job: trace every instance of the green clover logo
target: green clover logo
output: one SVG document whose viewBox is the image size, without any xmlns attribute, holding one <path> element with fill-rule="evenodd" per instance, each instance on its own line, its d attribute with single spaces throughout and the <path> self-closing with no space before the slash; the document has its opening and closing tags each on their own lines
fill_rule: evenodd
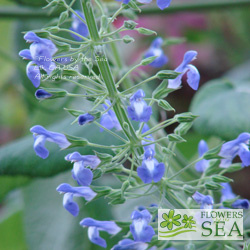
<svg viewBox="0 0 250 250">
<path fill-rule="evenodd" d="M 174 216 L 174 210 L 170 210 L 168 216 L 165 212 L 162 216 L 162 218 L 166 221 L 161 222 L 160 225 L 163 228 L 167 227 L 170 230 L 174 229 L 173 228 L 173 223 L 176 226 L 180 226 L 181 224 L 178 220 L 182 217 L 180 216 L 182 215 L 178 214 Z"/>
<path fill-rule="evenodd" d="M 192 224 L 193 224 L 197 223 L 193 220 L 193 216 L 188 217 L 185 213 L 184 217 L 183 215 L 184 219 L 182 221 L 182 223 L 185 223 L 184 228 L 189 228 L 187 227 L 192 228 Z"/>
</svg>

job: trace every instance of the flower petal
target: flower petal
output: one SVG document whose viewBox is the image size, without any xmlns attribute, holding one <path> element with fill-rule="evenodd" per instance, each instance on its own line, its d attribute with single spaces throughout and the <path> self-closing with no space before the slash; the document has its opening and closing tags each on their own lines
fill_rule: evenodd
<svg viewBox="0 0 250 250">
<path fill-rule="evenodd" d="M 157 6 L 162 10 L 168 7 L 169 7 L 170 4 L 172 0 L 157 0 Z"/>
<path fill-rule="evenodd" d="M 33 64 L 35 63 L 32 61 L 28 63 L 26 67 L 26 72 L 27 76 L 34 86 L 34 87 L 38 88 L 40 86 L 41 74 L 38 66 Z"/>
<path fill-rule="evenodd" d="M 65 193 L 67 194 L 64 194 L 63 203 L 64 208 L 74 216 L 77 216 L 79 213 L 79 208 L 77 203 L 73 201 L 73 194 L 69 193 Z"/>
</svg>

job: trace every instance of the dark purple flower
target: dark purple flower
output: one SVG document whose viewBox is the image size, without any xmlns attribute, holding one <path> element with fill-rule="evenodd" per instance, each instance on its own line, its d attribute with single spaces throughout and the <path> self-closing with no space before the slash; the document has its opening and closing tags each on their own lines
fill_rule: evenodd
<svg viewBox="0 0 250 250">
<path fill-rule="evenodd" d="M 84 113 L 86 114 L 81 115 L 78 117 L 78 121 L 79 125 L 83 125 L 91 122 L 94 121 L 95 117 L 88 113 Z"/>
<path fill-rule="evenodd" d="M 35 97 L 39 100 L 42 100 L 47 99 L 53 96 L 51 93 L 49 93 L 46 91 L 42 89 L 38 89 L 35 93 Z"/>
</svg>

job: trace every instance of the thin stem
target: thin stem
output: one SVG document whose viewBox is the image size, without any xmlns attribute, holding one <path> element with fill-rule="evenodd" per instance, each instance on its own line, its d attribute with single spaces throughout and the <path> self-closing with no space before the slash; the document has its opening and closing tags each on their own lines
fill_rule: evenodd
<svg viewBox="0 0 250 250">
<path fill-rule="evenodd" d="M 125 6 L 126 5 L 121 5 L 119 9 L 114 13 L 110 20 L 108 24 L 109 24 L 109 25 L 113 23 L 113 22 L 120 13 L 124 10 Z"/>
<path fill-rule="evenodd" d="M 118 86 L 122 83 L 120 82 L 123 82 L 126 77 L 129 76 L 130 73 L 142 65 L 140 64 L 138 64 L 134 66 L 126 72 L 126 74 L 120 78 L 120 80 L 116 83 L 116 87 L 120 87 Z"/>
<path fill-rule="evenodd" d="M 60 28 L 60 32 L 61 31 L 67 32 L 73 34 L 86 41 L 86 42 L 90 42 L 91 41 L 87 38 L 83 36 L 78 33 L 75 32 L 71 30 L 65 29 Z"/>
<path fill-rule="evenodd" d="M 190 167 L 194 165 L 196 163 L 203 159 L 202 157 L 200 158 L 199 158 L 186 166 L 175 174 L 173 175 L 169 178 L 167 179 L 170 180 L 177 176 L 186 170 Z"/>
<path fill-rule="evenodd" d="M 95 89 L 92 88 L 79 83 L 70 79 L 67 79 L 67 81 L 71 82 L 77 85 L 82 88 L 90 91 L 94 93 L 98 92 L 99 93 L 103 93 L 103 91 Z"/>
<path fill-rule="evenodd" d="M 112 32 L 105 34 L 102 35 L 101 38 L 109 37 L 116 34 L 117 33 L 122 32 L 120 31 L 124 31 L 127 29 L 124 29 L 124 25 L 121 26 L 121 27 Z"/>
<path fill-rule="evenodd" d="M 54 35 L 50 34 L 49 36 L 53 39 L 63 41 L 64 42 L 73 44 L 77 45 L 81 45 L 84 43 L 75 41 L 68 39 L 64 38 Z"/>
<path fill-rule="evenodd" d="M 95 121 L 94 123 L 99 127 L 101 128 L 115 137 L 119 139 L 125 143 L 128 143 L 128 141 L 127 141 L 115 133 L 101 125 L 101 124 Z"/>
<path fill-rule="evenodd" d="M 126 90 L 121 93 L 124 94 L 124 95 L 130 93 L 132 91 L 145 83 L 146 83 L 152 80 L 157 78 L 155 75 L 137 84 Z"/>
</svg>

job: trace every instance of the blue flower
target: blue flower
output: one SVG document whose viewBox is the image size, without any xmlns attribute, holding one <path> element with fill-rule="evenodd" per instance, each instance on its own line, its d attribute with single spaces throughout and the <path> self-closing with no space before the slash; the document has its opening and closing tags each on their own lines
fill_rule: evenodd
<svg viewBox="0 0 250 250">
<path fill-rule="evenodd" d="M 155 152 L 154 151 L 153 149 L 149 148 L 144 154 L 144 159 L 141 166 L 137 168 L 137 171 L 138 175 L 144 183 L 151 183 L 152 181 L 157 182 L 159 182 L 162 178 L 164 174 L 165 170 L 165 165 L 162 163 L 158 163 L 158 162 L 154 157 Z"/>
<path fill-rule="evenodd" d="M 209 164 L 209 160 L 202 159 L 201 161 L 197 162 L 195 166 L 196 170 L 197 171 L 199 172 L 203 172 L 208 168 Z M 202 139 L 199 143 L 198 148 L 199 157 L 202 157 L 209 149 L 207 143 L 203 140 Z"/>
<path fill-rule="evenodd" d="M 104 127 L 110 130 L 113 128 L 116 128 L 117 131 L 123 130 L 122 129 L 118 120 L 116 116 L 114 111 L 110 108 L 111 104 L 109 100 L 104 101 L 110 106 L 105 105 L 107 104 L 103 104 L 104 109 L 109 111 L 106 112 L 108 113 L 103 114 L 100 121 L 100 124 Z M 100 131 L 102 132 L 103 130 L 101 127 Z"/>
<path fill-rule="evenodd" d="M 175 89 L 176 89 L 180 86 L 182 82 L 181 80 L 184 74 L 187 72 L 187 82 L 192 89 L 197 90 L 199 85 L 200 77 L 200 75 L 196 67 L 190 64 L 189 63 L 195 59 L 196 59 L 197 53 L 196 51 L 189 51 L 185 53 L 182 63 L 175 69 L 175 71 L 181 73 L 178 77 L 172 80 L 168 80 L 168 88 Z"/>
<path fill-rule="evenodd" d="M 70 212 L 73 216 L 77 216 L 79 213 L 79 208 L 77 203 L 73 201 L 73 197 L 82 197 L 87 201 L 89 201 L 93 199 L 97 194 L 91 188 L 87 187 L 73 187 L 70 185 L 66 183 L 62 183 L 64 184 L 59 185 L 56 190 L 59 192 L 64 194 L 63 201 L 63 205 L 66 210 Z"/>
<path fill-rule="evenodd" d="M 33 133 L 34 143 L 34 149 L 37 155 L 42 158 L 44 159 L 48 157 L 49 155 L 49 151 L 45 148 L 45 144 L 46 140 L 52 142 L 56 143 L 59 147 L 63 149 L 69 147 L 71 144 L 67 139 L 65 135 L 60 133 L 52 132 L 47 130 L 43 127 L 39 125 L 37 125 L 33 127 L 29 130 Z"/>
<path fill-rule="evenodd" d="M 135 241 L 138 242 L 150 242 L 152 238 L 155 233 L 152 227 L 153 226 L 148 225 L 148 223 L 150 223 L 152 217 L 150 213 L 145 209 L 146 210 L 138 211 L 133 211 L 131 218 L 133 221 L 131 225 L 130 226 L 130 230 L 132 234 Z"/>
<path fill-rule="evenodd" d="M 225 168 L 229 167 L 232 163 L 233 159 L 238 155 L 240 158 L 242 162 L 242 166 L 249 166 L 250 164 L 250 154 L 248 146 L 250 137 L 250 133 L 241 133 L 236 139 L 225 143 L 222 146 L 219 156 L 226 158 L 221 160 L 220 167 Z"/>
<path fill-rule="evenodd" d="M 223 189 L 221 189 L 222 196 L 221 197 L 221 203 L 226 200 L 234 199 L 236 196 L 233 192 L 231 187 L 229 183 L 221 183 L 221 184 L 223 187 Z M 232 208 L 239 209 L 249 209 L 249 201 L 246 199 L 237 199 L 236 201 L 231 204 Z"/>
<path fill-rule="evenodd" d="M 153 62 L 148 65 L 151 65 L 152 67 L 159 68 L 163 66 L 167 63 L 168 59 L 161 47 L 163 43 L 163 39 L 161 37 L 157 37 L 152 43 L 149 49 L 145 54 L 145 58 L 156 56 L 158 56 Z"/>
<path fill-rule="evenodd" d="M 39 100 L 42 100 L 47 99 L 53 96 L 51 93 L 49 93 L 46 91 L 42 89 L 38 89 L 35 93 L 35 97 Z"/>
<path fill-rule="evenodd" d="M 144 152 L 145 151 L 150 148 L 154 151 L 155 151 L 155 144 L 150 144 L 152 145 L 148 145 L 143 147 L 144 148 Z M 146 124 L 145 123 L 142 129 L 142 134 L 146 133 L 150 128 L 148 128 L 150 127 Z M 154 142 L 154 138 L 153 138 L 152 134 L 150 134 L 146 136 L 143 138 L 151 141 Z M 149 144 L 149 142 L 142 140 L 142 145 Z"/>
<path fill-rule="evenodd" d="M 86 186 L 90 185 L 93 179 L 93 174 L 91 170 L 85 167 L 89 166 L 93 169 L 97 167 L 100 163 L 101 162 L 99 158 L 97 156 L 93 155 L 88 155 L 84 156 L 77 152 L 72 152 L 74 153 L 68 154 L 65 158 L 65 160 L 69 161 L 74 162 L 74 164 L 72 172 L 72 176 L 74 180 L 76 180 L 79 185 Z"/>
<path fill-rule="evenodd" d="M 94 121 L 95 117 L 91 115 L 88 113 L 81 115 L 78 117 L 78 121 L 79 125 L 83 125 L 91 122 Z"/>
<path fill-rule="evenodd" d="M 204 195 L 196 191 L 193 195 L 192 197 L 195 201 L 197 203 L 201 205 L 200 208 L 203 209 L 212 209 L 213 207 L 214 202 L 212 197 L 208 195 Z"/>
<path fill-rule="evenodd" d="M 141 89 L 139 89 L 130 99 L 130 105 L 127 109 L 129 117 L 133 120 L 138 121 L 144 122 L 148 122 L 152 113 L 152 109 L 150 105 L 149 107 L 146 102 L 143 99 L 144 96 L 145 98 L 145 94 L 143 90 Z"/>
<path fill-rule="evenodd" d="M 117 226 L 115 222 L 111 221 L 101 221 L 95 220 L 91 218 L 84 218 L 80 223 L 80 225 L 84 227 L 88 227 L 88 237 L 92 243 L 93 243 L 105 248 L 107 247 L 106 241 L 102 238 L 101 237 L 100 238 L 99 231 L 105 231 L 110 234 L 113 235 L 114 235 L 120 232 L 121 228 Z"/>
<path fill-rule="evenodd" d="M 111 250 L 146 250 L 148 246 L 148 244 L 144 242 L 139 242 L 129 239 L 126 239 L 119 241 L 117 246 L 116 244 Z"/>
<path fill-rule="evenodd" d="M 168 7 L 169 7 L 170 4 L 172 0 L 157 0 L 157 6 L 162 10 Z M 144 4 L 148 4 L 152 2 L 152 0 L 136 0 L 139 2 Z M 116 1 L 121 1 L 125 4 L 127 4 L 131 1 L 129 0 L 118 0 Z"/>
<path fill-rule="evenodd" d="M 73 12 L 72 15 L 73 21 L 70 29 L 75 32 L 79 34 L 84 37 L 87 37 L 89 34 L 89 32 L 86 24 L 81 21 Z M 84 14 L 81 12 L 77 10 L 75 11 L 84 21 L 85 19 Z M 80 41 L 83 39 L 76 35 L 71 33 L 71 36 L 76 40 Z"/>
<path fill-rule="evenodd" d="M 32 60 L 28 64 L 26 68 L 26 73 L 28 77 L 31 81 L 35 87 L 39 87 L 40 83 L 41 76 L 40 69 L 42 69 L 48 73 L 46 74 L 50 74 L 56 67 L 56 65 L 54 62 L 52 57 L 57 51 L 57 49 L 53 42 L 48 39 L 43 38 L 39 38 L 36 34 L 32 32 L 29 32 L 25 34 L 24 39 L 28 42 L 32 43 L 29 49 L 25 49 L 19 52 L 19 55 L 25 59 Z"/>
</svg>

